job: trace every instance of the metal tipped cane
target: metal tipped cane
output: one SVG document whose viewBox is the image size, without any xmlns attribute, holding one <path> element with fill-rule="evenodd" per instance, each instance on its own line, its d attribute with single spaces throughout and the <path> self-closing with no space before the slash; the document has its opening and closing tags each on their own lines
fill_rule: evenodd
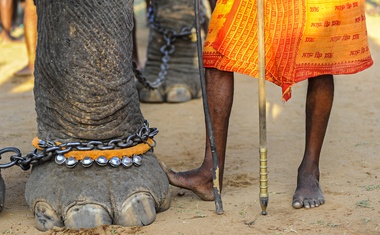
<svg viewBox="0 0 380 235">
<path fill-rule="evenodd" d="M 219 173 L 218 158 L 211 120 L 209 110 L 205 84 L 205 77 L 203 64 L 202 53 L 202 42 L 200 20 L 200 0 L 195 0 L 194 9 L 195 7 L 195 14 L 197 42 L 198 61 L 200 74 L 200 78 L 202 91 L 203 104 L 207 130 L 209 134 L 210 144 L 212 154 L 213 166 L 213 184 L 216 212 L 218 215 L 223 214 L 223 209 L 219 181 Z"/>
<path fill-rule="evenodd" d="M 264 31 L 264 5 L 263 0 L 257 0 L 257 6 L 258 28 L 258 59 L 259 79 L 258 84 L 259 93 L 258 91 L 259 101 L 259 139 L 260 173 L 260 191 L 259 198 L 262 211 L 262 215 L 266 215 L 267 213 L 266 209 L 268 204 L 268 181 L 267 174 L 268 176 L 267 165 L 267 153 L 266 122 L 266 101 L 265 66 L 265 47 L 264 40 L 265 42 Z"/>
</svg>

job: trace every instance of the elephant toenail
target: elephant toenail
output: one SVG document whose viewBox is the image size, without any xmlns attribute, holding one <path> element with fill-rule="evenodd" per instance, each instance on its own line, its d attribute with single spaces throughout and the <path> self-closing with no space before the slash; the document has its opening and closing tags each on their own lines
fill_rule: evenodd
<svg viewBox="0 0 380 235">
<path fill-rule="evenodd" d="M 56 212 L 48 203 L 44 202 L 40 202 L 36 203 L 34 211 L 35 215 L 36 226 L 38 230 L 45 231 L 51 229 L 55 226 L 58 227 L 63 227 L 62 219 L 61 218 Z"/>
<path fill-rule="evenodd" d="M 160 91 L 160 89 L 153 90 L 143 89 L 139 91 L 139 97 L 141 102 L 154 103 L 160 103 L 164 102 L 164 100 L 163 96 Z"/>
<path fill-rule="evenodd" d="M 103 207 L 99 205 L 95 204 L 86 204 L 82 205 L 76 205 L 68 209 L 64 221 L 66 228 L 76 228 L 74 229 L 83 228 L 93 228 L 102 225 L 112 225 L 112 219 L 107 210 Z"/>
<path fill-rule="evenodd" d="M 115 224 L 123 226 L 144 226 L 153 223 L 156 217 L 156 213 L 155 202 L 153 198 L 150 193 L 144 192 L 140 192 L 130 196 L 130 197 L 125 200 L 121 208 L 120 213 L 115 215 Z"/>
<path fill-rule="evenodd" d="M 192 94 L 190 88 L 187 86 L 178 84 L 168 88 L 167 92 L 166 97 L 167 102 L 175 103 L 184 102 L 188 101 L 192 99 Z"/>
</svg>

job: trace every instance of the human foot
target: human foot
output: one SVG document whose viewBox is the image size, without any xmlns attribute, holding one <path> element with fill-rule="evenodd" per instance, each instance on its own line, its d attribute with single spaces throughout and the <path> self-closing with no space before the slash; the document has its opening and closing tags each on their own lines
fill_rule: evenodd
<svg viewBox="0 0 380 235">
<path fill-rule="evenodd" d="M 319 177 L 311 174 L 300 174 L 299 172 L 297 184 L 297 188 L 293 197 L 293 202 L 292 204 L 295 209 L 299 209 L 303 207 L 308 209 L 311 208 L 317 207 L 325 203 L 324 197 L 319 185 Z"/>
<path fill-rule="evenodd" d="M 33 67 L 33 66 L 26 65 L 25 67 L 18 71 L 13 75 L 21 77 L 25 76 L 29 76 L 33 75 L 34 70 Z"/>
<path fill-rule="evenodd" d="M 10 35 L 11 34 L 3 33 L 5 34 L 1 34 L 1 41 L 3 44 L 16 43 L 24 43 L 24 41 L 22 39 L 16 38 Z"/>
<path fill-rule="evenodd" d="M 169 182 L 171 185 L 190 190 L 192 191 L 203 200 L 208 201 L 213 201 L 214 199 L 212 179 L 212 175 L 204 174 L 200 171 L 200 168 L 189 171 L 183 172 L 175 172 L 166 166 L 164 163 L 160 162 L 162 168 L 167 175 Z"/>
</svg>

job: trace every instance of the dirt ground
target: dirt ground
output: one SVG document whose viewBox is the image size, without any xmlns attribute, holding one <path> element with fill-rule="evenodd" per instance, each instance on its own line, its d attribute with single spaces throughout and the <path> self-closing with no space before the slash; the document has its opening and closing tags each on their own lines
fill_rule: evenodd
<svg viewBox="0 0 380 235">
<path fill-rule="evenodd" d="M 294 210 L 291 205 L 292 196 L 295 189 L 297 168 L 303 154 L 304 138 L 304 115 L 306 88 L 306 82 L 296 85 L 293 90 L 293 97 L 286 104 L 281 101 L 281 89 L 272 84 L 267 84 L 267 92 L 269 191 L 268 215 L 262 216 L 259 202 L 258 171 L 258 131 L 257 80 L 241 75 L 236 75 L 235 99 L 230 124 L 224 187 L 222 195 L 224 215 L 216 215 L 214 203 L 202 201 L 190 191 L 172 188 L 173 200 L 170 209 L 157 215 L 156 221 L 151 225 L 145 227 L 125 228 L 117 226 L 105 226 L 94 229 L 75 231 L 60 229 L 43 233 L 35 229 L 33 214 L 29 209 L 24 198 L 24 188 L 29 174 L 16 167 L 2 171 L 7 190 L 4 210 L 0 214 L 0 234 L 294 234 L 380 234 L 380 163 L 379 159 L 380 145 L 380 81 L 380 16 L 367 16 L 370 47 L 375 63 L 369 70 L 353 75 L 335 77 L 336 87 L 334 105 L 321 158 L 321 184 L 327 203 L 319 208 Z M 157 144 L 155 152 L 159 159 L 176 170 L 185 170 L 198 167 L 203 159 L 205 132 L 202 101 L 199 99 L 180 104 L 141 104 L 144 115 L 152 127 L 157 127 L 161 132 L 156 136 Z M 0 147 L 17 146 L 25 154 L 32 150 L 31 141 L 36 135 L 36 119 L 33 96 L 33 77 L 24 78 L 14 77 L 13 73 L 23 67 L 27 62 L 25 45 L 0 45 Z M 144 58 L 147 33 L 144 19 L 140 17 L 138 34 L 140 46 L 140 55 Z M 143 11 L 143 6 L 137 4 L 137 11 Z M 5 163 L 8 159 L 3 158 L 0 162 Z"/>
</svg>

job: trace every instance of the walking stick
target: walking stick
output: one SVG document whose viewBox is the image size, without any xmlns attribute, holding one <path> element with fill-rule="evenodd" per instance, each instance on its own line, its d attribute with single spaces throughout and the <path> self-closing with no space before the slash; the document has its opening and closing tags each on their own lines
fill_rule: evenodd
<svg viewBox="0 0 380 235">
<path fill-rule="evenodd" d="M 267 174 L 268 176 L 267 165 L 267 153 L 266 122 L 266 101 L 265 66 L 265 47 L 264 40 L 265 42 L 264 31 L 264 5 L 263 0 L 257 0 L 258 27 L 258 59 L 259 79 L 258 84 L 259 93 L 258 91 L 259 101 L 259 139 L 260 179 L 260 191 L 259 198 L 262 211 L 262 216 L 267 214 L 266 210 L 268 203 L 268 181 Z"/>
<path fill-rule="evenodd" d="M 200 22 L 200 0 L 195 0 L 194 9 L 195 7 L 195 14 L 197 42 L 198 60 L 202 93 L 204 111 L 206 123 L 206 127 L 209 134 L 211 153 L 212 151 L 213 169 L 213 184 L 216 212 L 218 215 L 223 214 L 223 209 L 219 181 L 219 169 L 218 162 L 219 164 L 218 158 L 211 120 L 209 110 L 205 84 L 205 77 L 203 64 L 202 53 L 202 42 Z"/>
</svg>

